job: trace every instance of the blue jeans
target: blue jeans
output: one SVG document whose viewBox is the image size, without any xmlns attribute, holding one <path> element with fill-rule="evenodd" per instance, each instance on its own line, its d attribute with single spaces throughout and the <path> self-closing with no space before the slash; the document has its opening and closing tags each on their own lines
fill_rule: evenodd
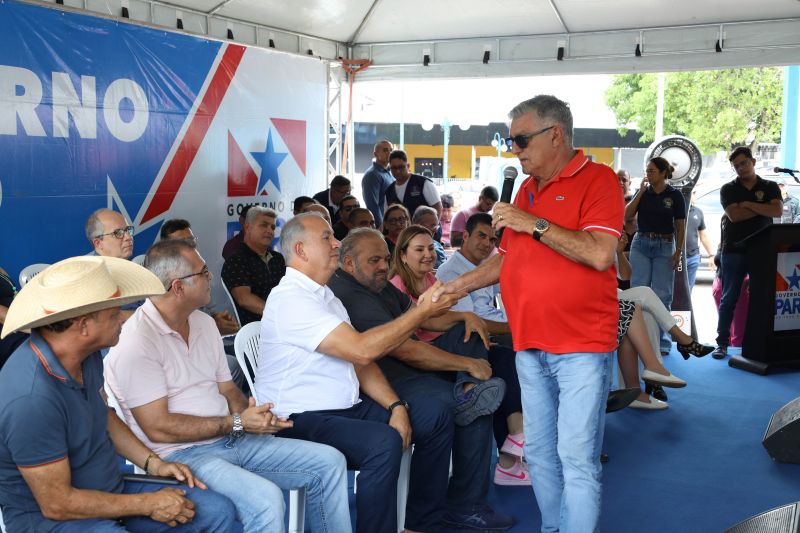
<svg viewBox="0 0 800 533">
<path fill-rule="evenodd" d="M 675 242 L 653 237 L 647 237 L 637 233 L 631 245 L 629 260 L 632 266 L 631 287 L 648 286 L 653 290 L 667 309 L 671 309 L 673 293 L 675 272 L 672 265 L 671 259 L 675 251 Z M 671 351 L 671 338 L 664 332 L 661 339 L 661 351 Z"/>
<path fill-rule="evenodd" d="M 60 533 L 119 533 L 125 531 L 146 533 L 177 532 L 183 533 L 206 532 L 210 533 L 231 531 L 234 527 L 235 515 L 235 508 L 231 500 L 211 490 L 203 490 L 180 485 L 166 485 L 154 483 L 126 482 L 123 488 L 123 494 L 135 494 L 153 492 L 166 488 L 178 488 L 186 491 L 186 497 L 194 503 L 196 513 L 191 523 L 171 527 L 164 523 L 153 520 L 148 517 L 127 517 L 121 520 L 97 519 L 73 520 L 60 522 L 50 531 Z"/>
<path fill-rule="evenodd" d="M 491 458 L 494 450 L 491 443 L 493 434 L 493 415 L 478 417 L 470 426 L 456 428 L 453 446 L 453 474 L 449 485 L 447 503 L 449 509 L 461 513 L 471 514 L 476 511 L 489 510 L 488 495 L 490 478 L 487 474 L 491 469 Z M 480 337 L 473 333 L 465 344 L 464 340 L 465 330 L 463 322 L 459 322 L 438 338 L 434 340 L 433 345 L 447 352 L 476 359 L 488 359 L 489 355 Z M 463 393 L 463 384 L 480 382 L 467 372 L 457 372 L 451 400 L 459 398 Z M 445 401 L 439 390 L 439 386 L 431 386 L 428 391 L 424 385 L 415 390 L 429 394 L 435 394 Z M 392 384 L 396 387 L 400 387 L 404 391 L 408 384 Z M 506 383 L 506 389 L 518 385 Z M 493 371 L 494 376 L 508 379 L 508 376 L 499 376 Z M 455 402 L 450 404 L 455 410 Z M 454 373 L 442 373 L 447 376 Z"/>
<path fill-rule="evenodd" d="M 210 488 L 229 497 L 236 507 L 237 516 L 244 525 L 245 532 L 282 532 L 284 528 L 284 515 L 285 505 L 282 490 L 305 488 L 306 498 L 306 522 L 312 531 L 337 533 L 351 530 L 345 460 L 341 453 L 332 448 L 316 443 L 285 439 L 266 435 L 246 434 L 238 439 L 223 438 L 213 443 L 195 446 L 174 452 L 168 456 L 168 460 L 184 463 Z"/>
<path fill-rule="evenodd" d="M 686 264 L 688 280 L 689 288 L 690 296 L 696 281 L 696 275 L 701 261 L 701 257 L 698 253 L 697 255 L 693 255 L 686 258 Z"/>
<path fill-rule="evenodd" d="M 360 403 L 350 409 L 310 412 L 294 415 L 295 427 L 281 433 L 334 445 L 343 452 L 353 468 L 360 470 L 357 495 L 358 531 L 396 533 L 396 495 L 399 461 L 400 438 L 396 430 L 387 424 L 389 417 L 388 411 L 365 396 Z M 447 402 L 430 395 L 407 396 L 397 393 L 410 404 L 409 415 L 412 427 L 412 441 L 414 448 L 411 460 L 405 529 L 429 532 L 439 531 L 447 489 L 450 453 L 453 441 L 453 419 Z M 452 403 L 452 394 L 448 386 L 448 392 Z"/>
<path fill-rule="evenodd" d="M 436 347 L 444 351 L 454 354 L 472 358 L 488 360 L 488 353 L 479 336 L 473 333 L 465 344 L 464 340 L 465 330 L 463 321 L 458 323 L 445 332 L 434 340 L 431 344 Z M 453 374 L 455 377 L 455 382 L 453 386 L 453 393 L 456 398 L 460 397 L 463 393 L 463 386 L 467 383 L 478 383 L 480 380 L 471 376 L 468 372 L 462 371 L 453 373 L 451 372 L 442 372 L 439 374 L 447 379 Z"/>
<path fill-rule="evenodd" d="M 722 293 L 719 308 L 716 345 L 728 347 L 730 339 L 730 329 L 737 302 L 739 298 L 743 282 L 749 271 L 745 253 L 731 252 L 722 252 L 720 256 L 720 274 L 722 282 Z"/>
<path fill-rule="evenodd" d="M 506 383 L 505 395 L 499 408 L 493 414 L 493 431 L 496 445 L 499 451 L 509 433 L 507 418 L 514 413 L 522 412 L 521 393 L 516 367 L 516 353 L 508 346 L 500 344 L 493 344 L 489 351 L 489 361 L 492 367 L 493 376 L 501 377 Z"/>
<path fill-rule="evenodd" d="M 601 498 L 601 466 L 599 461 L 604 431 L 605 408 L 611 380 L 613 353 L 584 353 L 554 354 L 536 350 L 517 352 L 516 364 L 521 386 L 524 417 L 525 451 L 536 497 L 542 518 L 542 532 L 589 533 L 595 530 L 599 521 Z"/>
<path fill-rule="evenodd" d="M 488 502 L 489 476 L 492 453 L 492 415 L 479 417 L 467 426 L 455 426 L 450 417 L 454 433 L 452 444 L 453 474 L 449 481 L 446 500 L 448 509 L 458 512 L 469 513 L 489 509 Z M 410 403 L 412 414 L 415 409 L 415 403 L 425 398 L 432 399 L 454 412 L 457 403 L 453 394 L 453 383 L 430 372 L 390 383 L 398 395 Z M 450 449 L 444 456 L 444 468 L 448 470 Z M 418 453 L 415 448 L 413 458 Z M 447 487 L 446 472 L 444 482 Z M 428 473 L 429 478 L 434 477 Z"/>
</svg>

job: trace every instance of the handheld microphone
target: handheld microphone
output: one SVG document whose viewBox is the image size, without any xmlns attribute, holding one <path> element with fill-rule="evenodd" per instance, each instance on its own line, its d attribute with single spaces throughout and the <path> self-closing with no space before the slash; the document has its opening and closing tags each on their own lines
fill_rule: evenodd
<svg viewBox="0 0 800 533">
<path fill-rule="evenodd" d="M 515 181 L 518 175 L 518 171 L 514 166 L 509 166 L 504 169 L 503 174 L 504 179 L 500 199 L 501 202 L 510 203 Z"/>
<path fill-rule="evenodd" d="M 779 167 L 774 167 L 773 170 L 774 173 L 785 173 L 792 174 L 796 172 L 800 172 L 799 170 L 795 170 Z"/>
<path fill-rule="evenodd" d="M 503 171 L 503 175 L 504 179 L 500 199 L 501 202 L 510 203 L 515 181 L 518 175 L 518 172 L 516 168 L 512 166 L 508 166 Z M 499 243 L 503 235 L 503 228 L 496 234 Z"/>
</svg>

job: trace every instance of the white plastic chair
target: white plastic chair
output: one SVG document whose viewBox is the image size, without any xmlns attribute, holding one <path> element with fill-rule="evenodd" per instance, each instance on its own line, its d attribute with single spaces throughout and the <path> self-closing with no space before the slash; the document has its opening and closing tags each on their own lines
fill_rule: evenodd
<svg viewBox="0 0 800 533">
<path fill-rule="evenodd" d="M 260 322 L 256 321 L 248 324 L 241 328 L 237 333 L 234 340 L 234 349 L 237 360 L 249 386 L 252 396 L 258 401 L 254 384 L 254 376 L 258 363 L 258 351 L 260 336 Z M 288 533 L 303 533 L 304 529 L 305 495 L 305 489 L 290 490 L 289 513 L 289 522 Z"/>
<path fill-rule="evenodd" d="M 399 471 L 397 493 L 397 517 L 398 533 L 402 533 L 405 529 L 404 527 L 410 479 L 410 464 L 412 453 L 413 445 L 404 451 L 402 458 Z"/>
<path fill-rule="evenodd" d="M 50 266 L 50 264 L 42 263 L 36 263 L 27 266 L 23 268 L 19 275 L 19 284 L 20 288 L 24 286 L 31 279 L 37 275 L 46 268 Z"/>
<path fill-rule="evenodd" d="M 241 326 L 241 320 L 238 314 L 236 304 L 231 294 L 224 281 L 220 278 L 220 284 L 224 292 L 230 303 L 231 308 L 234 316 L 238 324 Z"/>
<path fill-rule="evenodd" d="M 252 322 L 239 330 L 234 341 L 234 349 L 237 360 L 244 374 L 254 398 L 258 401 L 255 392 L 254 380 L 251 371 L 255 374 L 258 366 L 260 331 L 260 322 Z M 411 447 L 403 452 L 400 467 L 397 491 L 397 514 L 398 532 L 401 533 L 404 529 L 406 505 L 409 491 Z M 303 533 L 304 527 L 305 493 L 304 489 L 290 491 L 289 522 L 288 533 Z M 358 472 L 356 472 L 356 484 L 354 491 L 357 487 L 357 480 Z"/>
<path fill-rule="evenodd" d="M 250 389 L 252 396 L 258 401 L 255 391 L 254 378 L 258 363 L 258 351 L 260 336 L 260 321 L 248 323 L 237 332 L 234 341 L 234 349 L 236 358 L 244 374 Z"/>
<path fill-rule="evenodd" d="M 135 263 L 140 266 L 143 266 L 144 261 L 146 256 L 146 254 L 141 254 L 132 258 L 131 261 Z"/>
</svg>

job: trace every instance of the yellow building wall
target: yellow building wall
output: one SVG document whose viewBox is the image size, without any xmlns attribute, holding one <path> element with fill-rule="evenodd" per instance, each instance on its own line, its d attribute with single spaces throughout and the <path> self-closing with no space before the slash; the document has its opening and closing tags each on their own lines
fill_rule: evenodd
<svg viewBox="0 0 800 533">
<path fill-rule="evenodd" d="M 469 179 L 471 175 L 471 169 L 470 162 L 472 154 L 472 146 L 454 145 L 450 145 L 448 149 L 448 175 L 464 179 Z M 431 145 L 405 144 L 404 149 L 409 159 L 410 168 L 412 172 L 418 172 L 415 168 L 415 158 L 438 158 L 442 159 L 444 154 L 444 149 L 443 145 Z M 475 146 L 475 155 L 477 159 L 483 156 L 497 156 L 496 148 L 489 146 Z M 513 157 L 513 155 L 507 153 L 503 153 L 503 157 Z"/>
<path fill-rule="evenodd" d="M 605 164 L 613 168 L 614 158 L 614 153 L 613 148 L 583 147 L 578 147 L 583 150 L 586 156 L 592 156 L 594 162 Z"/>
<path fill-rule="evenodd" d="M 472 154 L 472 146 L 450 145 L 448 149 L 448 175 L 463 179 L 469 179 L 471 175 L 471 169 L 470 162 Z M 416 173 L 415 158 L 444 158 L 444 145 L 405 144 L 404 149 L 408 156 L 411 171 Z M 594 161 L 613 167 L 614 153 L 612 148 L 580 147 L 584 152 L 586 156 L 592 156 Z M 475 155 L 477 159 L 483 156 L 497 156 L 497 149 L 491 146 L 475 146 Z M 502 157 L 514 158 L 513 154 L 501 151 Z"/>
</svg>

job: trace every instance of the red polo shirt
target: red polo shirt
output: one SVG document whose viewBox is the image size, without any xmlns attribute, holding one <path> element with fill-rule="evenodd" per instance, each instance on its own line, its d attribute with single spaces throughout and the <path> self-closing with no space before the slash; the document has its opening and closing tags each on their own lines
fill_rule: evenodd
<svg viewBox="0 0 800 533">
<path fill-rule="evenodd" d="M 607 352 L 616 350 L 618 313 L 616 271 L 613 266 L 602 272 L 568 259 L 540 242 L 534 240 L 530 234 L 506 230 L 500 245 L 504 258 L 500 279 L 501 291 L 513 337 L 515 350 L 539 349 L 550 353 Z M 620 184 L 616 175 L 608 166 L 590 162 L 579 149 L 574 157 L 561 172 L 539 191 L 535 177 L 528 177 L 520 187 L 514 202 L 517 207 L 568 230 L 597 231 L 620 237 L 623 221 L 624 207 Z"/>
</svg>

